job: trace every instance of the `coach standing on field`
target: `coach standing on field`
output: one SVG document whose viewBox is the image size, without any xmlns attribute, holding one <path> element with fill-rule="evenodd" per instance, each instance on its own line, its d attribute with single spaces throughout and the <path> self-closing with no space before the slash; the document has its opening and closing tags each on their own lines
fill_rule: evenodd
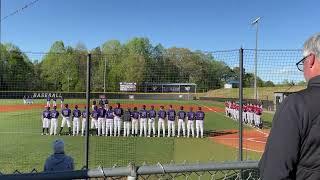
<svg viewBox="0 0 320 180">
<path fill-rule="evenodd" d="M 320 115 L 320 44 L 320 33 L 313 36 L 306 41 L 304 45 L 303 54 L 304 58 L 296 64 L 299 70 L 304 72 L 304 76 L 308 84 L 306 89 L 293 94 L 289 96 L 284 100 L 275 114 L 273 121 L 272 127 L 266 146 L 265 151 L 259 164 L 261 179 L 268 180 L 291 179 L 303 180 L 320 179 Z"/>
</svg>

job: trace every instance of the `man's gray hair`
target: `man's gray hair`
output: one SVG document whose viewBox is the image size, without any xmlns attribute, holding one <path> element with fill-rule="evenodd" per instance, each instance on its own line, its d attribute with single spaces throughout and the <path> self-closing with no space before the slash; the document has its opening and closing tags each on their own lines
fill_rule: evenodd
<svg viewBox="0 0 320 180">
<path fill-rule="evenodd" d="M 316 34 L 309 38 L 304 44 L 303 52 L 305 56 L 311 54 L 309 53 L 313 53 L 317 56 L 316 57 L 320 59 L 320 33 L 316 33 Z"/>
</svg>

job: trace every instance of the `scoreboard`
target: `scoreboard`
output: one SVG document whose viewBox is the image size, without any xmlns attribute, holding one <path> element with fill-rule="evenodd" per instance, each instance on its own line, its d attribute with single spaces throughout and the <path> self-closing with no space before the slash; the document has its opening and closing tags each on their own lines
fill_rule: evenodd
<svg viewBox="0 0 320 180">
<path fill-rule="evenodd" d="M 132 82 L 120 82 L 120 91 L 131 92 L 135 92 L 136 90 L 136 83 Z"/>
</svg>

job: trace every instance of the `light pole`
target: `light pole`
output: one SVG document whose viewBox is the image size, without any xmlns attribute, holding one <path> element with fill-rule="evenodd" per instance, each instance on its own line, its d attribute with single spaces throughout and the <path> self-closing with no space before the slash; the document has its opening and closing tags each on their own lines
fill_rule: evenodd
<svg viewBox="0 0 320 180">
<path fill-rule="evenodd" d="M 260 17 L 256 18 L 253 22 L 252 20 L 251 25 L 256 25 L 256 37 L 255 52 L 254 71 L 254 99 L 256 100 L 258 99 L 257 84 L 257 57 L 258 41 L 258 26 L 259 20 L 262 18 Z"/>
</svg>

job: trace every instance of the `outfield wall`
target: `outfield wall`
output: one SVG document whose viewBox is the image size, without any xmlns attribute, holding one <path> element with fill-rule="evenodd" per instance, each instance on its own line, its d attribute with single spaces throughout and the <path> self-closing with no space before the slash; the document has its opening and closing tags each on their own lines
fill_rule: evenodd
<svg viewBox="0 0 320 180">
<path fill-rule="evenodd" d="M 100 94 L 101 95 L 105 95 L 108 99 L 131 99 L 128 97 L 134 95 L 134 99 L 143 99 L 164 100 L 192 100 L 195 98 L 195 94 L 189 93 L 141 93 L 119 92 L 109 92 L 105 93 L 101 92 L 94 92 L 92 93 L 91 94 L 91 99 L 98 99 Z M 62 96 L 65 99 L 85 99 L 86 97 L 86 93 L 84 92 L 52 92 L 46 91 L 48 92 L 40 91 L 0 91 L 0 99 L 23 99 L 24 96 L 28 97 L 28 96 L 33 98 L 34 99 L 46 99 L 47 96 L 53 97 L 57 97 L 58 98 Z"/>
</svg>

